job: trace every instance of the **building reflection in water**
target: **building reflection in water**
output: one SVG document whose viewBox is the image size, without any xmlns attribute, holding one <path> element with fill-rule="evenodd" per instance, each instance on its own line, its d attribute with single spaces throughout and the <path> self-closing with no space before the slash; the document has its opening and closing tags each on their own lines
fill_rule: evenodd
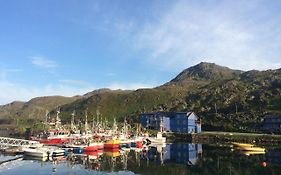
<svg viewBox="0 0 281 175">
<path fill-rule="evenodd" d="M 268 149 L 265 154 L 265 159 L 268 164 L 277 166 L 281 166 L 281 148 L 277 148 L 273 149 Z"/>
<path fill-rule="evenodd" d="M 189 165 L 195 165 L 199 157 L 202 153 L 202 144 L 180 143 L 175 144 L 174 142 L 174 144 L 160 145 L 151 145 L 148 150 L 148 154 L 147 157 L 142 157 L 143 159 L 145 158 L 158 163 L 160 164 L 169 163 L 173 163 Z"/>
</svg>

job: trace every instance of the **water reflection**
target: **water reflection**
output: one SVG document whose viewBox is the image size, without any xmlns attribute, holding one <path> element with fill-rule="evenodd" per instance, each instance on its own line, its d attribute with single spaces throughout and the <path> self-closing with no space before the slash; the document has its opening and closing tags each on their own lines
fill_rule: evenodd
<svg viewBox="0 0 281 175">
<path fill-rule="evenodd" d="M 268 149 L 265 155 L 265 159 L 268 164 L 281 167 L 281 148 L 274 148 L 272 149 Z"/>
<path fill-rule="evenodd" d="M 279 148 L 266 149 L 265 153 L 261 154 L 245 154 L 243 151 L 234 149 L 229 145 L 208 145 L 185 143 L 179 143 L 175 144 L 169 144 L 151 145 L 141 148 L 125 148 L 118 150 L 101 150 L 84 154 L 77 154 L 71 153 L 64 157 L 55 157 L 48 160 L 35 160 L 30 157 L 25 157 L 25 159 L 34 160 L 34 163 L 41 163 L 41 167 L 42 171 L 46 171 L 46 166 L 50 168 L 44 174 L 52 172 L 52 174 L 68 174 L 63 171 L 73 172 L 81 174 L 89 174 L 89 170 L 93 174 L 113 172 L 118 172 L 118 174 L 147 174 L 155 174 L 159 175 L 164 174 L 174 175 L 185 174 L 208 174 L 221 175 L 252 174 L 281 174 L 281 149 Z M 22 168 L 17 171 L 21 172 Z M 22 167 L 23 169 L 28 167 Z"/>
<path fill-rule="evenodd" d="M 198 159 L 198 158 L 202 153 L 202 144 L 180 143 L 182 144 L 178 144 L 158 145 L 153 145 L 149 146 L 147 154 L 145 149 L 142 152 L 141 159 L 146 160 L 154 161 L 155 162 L 162 165 L 168 163 L 173 163 L 189 165 L 195 165 Z"/>
<path fill-rule="evenodd" d="M 183 144 L 167 144 L 151 145 L 141 148 L 124 148 L 118 151 L 103 150 L 99 150 L 99 152 L 95 152 L 84 154 L 68 154 L 67 159 L 72 167 L 78 164 L 82 165 L 86 169 L 98 171 L 102 171 L 115 172 L 126 170 L 135 172 L 140 173 L 144 169 L 157 166 L 169 166 L 169 164 L 176 164 L 185 166 L 188 165 L 195 165 L 199 158 L 202 154 L 202 144 L 191 144 L 185 143 Z"/>
</svg>

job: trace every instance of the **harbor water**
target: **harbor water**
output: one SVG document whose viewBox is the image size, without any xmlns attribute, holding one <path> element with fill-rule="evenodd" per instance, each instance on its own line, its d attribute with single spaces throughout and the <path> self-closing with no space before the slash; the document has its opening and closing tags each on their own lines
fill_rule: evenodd
<svg viewBox="0 0 281 175">
<path fill-rule="evenodd" d="M 151 145 L 144 148 L 124 148 L 118 151 L 102 150 L 84 154 L 76 154 L 70 153 L 64 156 L 41 159 L 29 157 L 25 157 L 22 155 L 0 155 L 0 174 L 7 175 L 28 175 L 32 174 L 41 175 L 51 175 L 49 174 L 63 175 L 116 174 L 120 175 L 143 174 L 143 175 L 150 174 L 164 175 L 203 174 L 219 175 L 258 174 L 262 175 L 267 174 L 277 175 L 281 173 L 281 148 L 275 147 L 266 148 L 265 152 L 246 151 L 235 149 L 232 145 L 206 144 L 177 143 L 169 144 Z M 4 161 L 13 159 L 20 156 L 24 158 L 3 163 Z"/>
</svg>

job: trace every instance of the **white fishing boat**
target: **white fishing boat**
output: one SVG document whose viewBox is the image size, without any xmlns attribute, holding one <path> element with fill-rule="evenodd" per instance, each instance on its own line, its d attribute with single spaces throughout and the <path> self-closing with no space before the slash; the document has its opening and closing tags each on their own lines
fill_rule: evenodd
<svg viewBox="0 0 281 175">
<path fill-rule="evenodd" d="M 156 136 L 157 137 L 149 137 L 146 139 L 152 143 L 166 143 L 166 137 L 164 137 L 162 136 L 162 132 L 158 132 Z"/>
<path fill-rule="evenodd" d="M 50 157 L 55 156 L 53 157 L 60 156 L 64 156 L 65 152 L 65 150 L 57 147 L 33 147 L 35 148 L 30 147 L 28 148 L 23 148 L 23 151 L 25 156 L 40 157 Z"/>
<path fill-rule="evenodd" d="M 160 131 L 158 132 L 157 133 L 156 137 L 149 137 L 146 139 L 152 143 L 166 143 L 166 137 L 163 137 L 162 132 L 163 134 L 163 122 L 161 119 L 160 124 Z"/>
</svg>

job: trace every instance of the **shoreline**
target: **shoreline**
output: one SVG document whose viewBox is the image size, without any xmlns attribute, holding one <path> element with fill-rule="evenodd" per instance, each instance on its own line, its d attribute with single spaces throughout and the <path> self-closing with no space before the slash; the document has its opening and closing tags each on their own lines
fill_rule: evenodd
<svg viewBox="0 0 281 175">
<path fill-rule="evenodd" d="M 237 142 L 247 143 L 264 144 L 281 144 L 281 135 L 271 134 L 267 134 L 247 133 L 229 132 L 205 131 L 207 132 L 202 132 L 197 134 L 177 133 L 166 133 L 162 134 L 167 138 L 168 141 L 174 142 L 187 141 L 197 143 L 214 143 L 218 142 L 222 143 Z"/>
</svg>

